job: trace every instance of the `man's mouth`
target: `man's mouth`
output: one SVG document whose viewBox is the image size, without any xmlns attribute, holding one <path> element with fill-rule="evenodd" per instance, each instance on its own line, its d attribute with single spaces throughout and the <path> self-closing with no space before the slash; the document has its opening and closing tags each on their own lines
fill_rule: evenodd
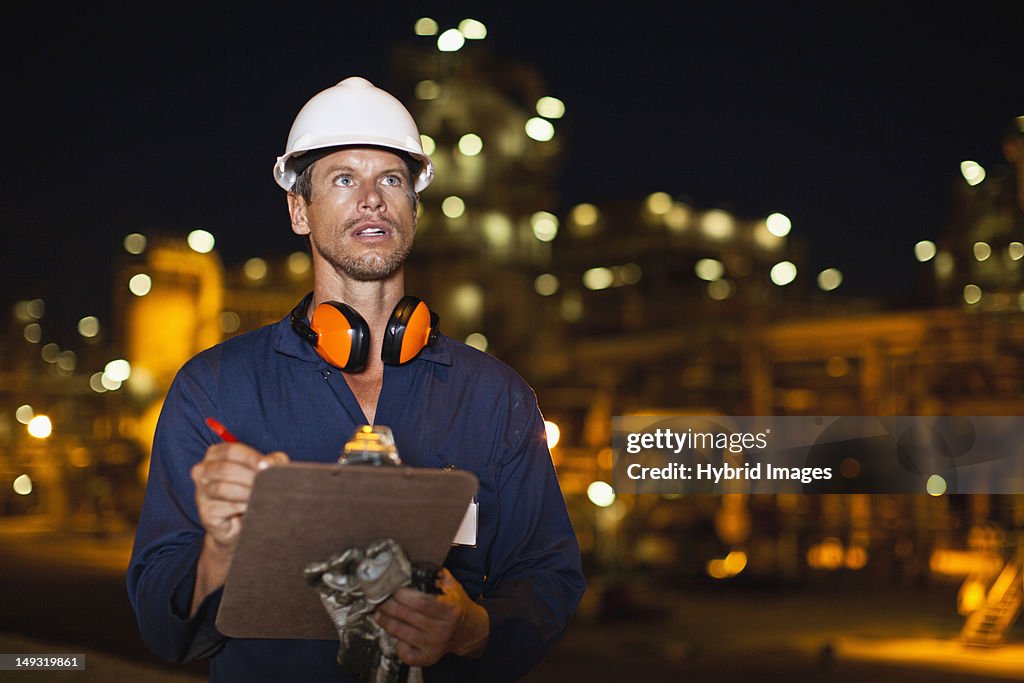
<svg viewBox="0 0 1024 683">
<path fill-rule="evenodd" d="M 370 225 L 359 228 L 354 232 L 354 236 L 359 237 L 382 237 L 388 234 L 387 230 L 383 227 L 376 225 Z"/>
</svg>

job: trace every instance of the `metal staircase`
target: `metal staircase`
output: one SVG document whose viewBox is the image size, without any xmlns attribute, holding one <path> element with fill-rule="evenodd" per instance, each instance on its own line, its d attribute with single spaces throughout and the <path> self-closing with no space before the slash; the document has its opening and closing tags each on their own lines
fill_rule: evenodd
<svg viewBox="0 0 1024 683">
<path fill-rule="evenodd" d="M 1018 552 L 1014 558 L 1008 561 L 988 592 L 985 604 L 968 616 L 960 635 L 961 641 L 969 645 L 982 646 L 994 646 L 1001 643 L 1010 627 L 1021 612 L 1024 599 L 1024 552 Z"/>
</svg>

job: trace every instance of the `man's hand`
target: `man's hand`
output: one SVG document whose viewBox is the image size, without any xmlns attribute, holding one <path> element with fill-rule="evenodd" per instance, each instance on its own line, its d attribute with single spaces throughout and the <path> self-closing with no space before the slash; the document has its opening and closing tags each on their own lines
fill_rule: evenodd
<svg viewBox="0 0 1024 683">
<path fill-rule="evenodd" d="M 463 656 L 480 657 L 489 636 L 489 618 L 485 609 L 470 599 L 460 584 L 447 569 L 441 569 L 439 583 L 442 595 L 426 594 L 411 588 L 401 588 L 378 607 L 375 619 L 382 628 L 397 639 L 397 653 L 403 662 L 412 666 L 426 667 L 435 663 L 448 652 Z"/>
<path fill-rule="evenodd" d="M 247 508 L 256 474 L 270 466 L 289 463 L 289 457 L 281 451 L 265 455 L 243 443 L 219 443 L 208 447 L 203 460 L 192 468 L 191 477 L 196 486 L 196 502 L 200 521 L 206 532 L 197 570 L 191 613 L 194 614 L 202 600 L 224 583 L 241 532 L 242 518 Z"/>
</svg>

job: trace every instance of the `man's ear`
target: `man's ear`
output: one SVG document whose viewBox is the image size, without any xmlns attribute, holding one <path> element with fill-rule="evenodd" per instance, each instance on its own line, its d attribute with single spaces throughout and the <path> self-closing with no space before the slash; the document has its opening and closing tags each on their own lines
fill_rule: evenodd
<svg viewBox="0 0 1024 683">
<path fill-rule="evenodd" d="M 294 233 L 300 235 L 306 235 L 310 234 L 306 211 L 307 205 L 303 197 L 292 192 L 287 193 L 288 208 L 291 221 L 291 227 Z"/>
</svg>

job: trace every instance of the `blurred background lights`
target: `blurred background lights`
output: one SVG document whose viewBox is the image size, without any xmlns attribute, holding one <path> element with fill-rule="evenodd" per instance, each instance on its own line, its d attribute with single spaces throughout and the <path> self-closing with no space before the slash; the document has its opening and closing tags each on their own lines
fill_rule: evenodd
<svg viewBox="0 0 1024 683">
<path fill-rule="evenodd" d="M 511 222 L 507 216 L 500 212 L 492 211 L 485 214 L 481 223 L 482 230 L 489 244 L 494 247 L 499 248 L 506 248 L 511 244 L 513 231 Z"/>
<path fill-rule="evenodd" d="M 215 238 L 209 231 L 198 229 L 189 233 L 187 240 L 189 247 L 198 253 L 208 253 L 213 250 L 215 243 Z"/>
<path fill-rule="evenodd" d="M 975 186 L 981 183 L 986 178 L 986 173 L 983 167 L 975 161 L 967 160 L 960 163 L 960 169 L 961 173 L 968 185 Z"/>
<path fill-rule="evenodd" d="M 587 494 L 588 498 L 594 505 L 604 508 L 611 506 L 615 501 L 616 496 L 614 490 L 611 485 L 603 481 L 594 481 L 587 487 Z"/>
<path fill-rule="evenodd" d="M 940 496 L 946 492 L 947 486 L 946 481 L 940 475 L 934 474 L 929 477 L 926 483 L 926 489 L 927 493 L 933 496 Z"/>
<path fill-rule="evenodd" d="M 664 216 L 664 222 L 672 232 L 682 232 L 689 226 L 691 214 L 689 207 L 680 203 L 675 203 Z"/>
<path fill-rule="evenodd" d="M 431 137 L 427 135 L 421 134 L 420 137 L 423 150 L 426 155 L 432 155 L 436 150 L 436 145 L 435 141 Z"/>
<path fill-rule="evenodd" d="M 256 281 L 262 280 L 266 277 L 268 270 L 267 262 L 261 258 L 255 257 L 247 260 L 244 264 L 243 268 L 245 275 L 249 280 Z"/>
<path fill-rule="evenodd" d="M 819 288 L 824 291 L 832 291 L 838 288 L 842 282 L 842 274 L 837 268 L 831 268 L 823 270 L 819 274 L 817 280 Z"/>
<path fill-rule="evenodd" d="M 700 279 L 711 282 L 720 279 L 724 274 L 724 265 L 718 260 L 709 258 L 705 258 L 697 261 L 695 265 L 695 273 Z"/>
<path fill-rule="evenodd" d="M 559 280 L 556 275 L 549 273 L 538 275 L 534 282 L 534 288 L 537 294 L 544 296 L 550 296 L 556 293 L 559 288 Z"/>
<path fill-rule="evenodd" d="M 623 283 L 627 285 L 635 284 L 640 281 L 642 274 L 642 269 L 638 264 L 632 263 L 627 263 L 622 266 L 619 271 L 619 275 Z"/>
<path fill-rule="evenodd" d="M 100 373 L 100 383 L 104 390 L 113 391 L 120 389 L 122 382 L 114 380 L 105 373 Z"/>
<path fill-rule="evenodd" d="M 41 299 L 36 298 L 31 300 L 26 303 L 26 312 L 29 318 L 33 320 L 41 320 L 45 311 L 45 302 Z"/>
<path fill-rule="evenodd" d="M 142 273 L 134 275 L 130 280 L 128 284 L 130 292 L 136 296 L 142 297 L 146 295 L 151 291 L 152 281 L 149 275 Z"/>
<path fill-rule="evenodd" d="M 56 360 L 56 364 L 59 369 L 66 372 L 71 372 L 76 368 L 77 362 L 77 356 L 74 351 L 68 350 L 60 352 Z"/>
<path fill-rule="evenodd" d="M 701 229 L 707 237 L 718 240 L 723 240 L 732 237 L 734 230 L 734 224 L 732 216 L 728 213 L 722 210 L 715 209 L 705 213 L 701 220 Z"/>
<path fill-rule="evenodd" d="M 778 286 L 784 286 L 789 284 L 795 280 L 797 273 L 797 268 L 791 261 L 781 261 L 773 266 L 770 272 L 771 281 Z"/>
<path fill-rule="evenodd" d="M 982 291 L 980 287 L 974 284 L 967 284 L 963 289 L 963 297 L 965 302 L 970 305 L 977 304 L 982 299 Z"/>
<path fill-rule="evenodd" d="M 587 289 L 594 290 L 601 290 L 609 288 L 614 280 L 614 276 L 611 270 L 605 267 L 597 267 L 589 269 L 583 273 L 582 282 Z"/>
<path fill-rule="evenodd" d="M 421 36 L 427 36 L 436 35 L 439 28 L 437 22 L 433 19 L 429 17 L 422 17 L 415 22 L 414 29 L 415 34 Z"/>
<path fill-rule="evenodd" d="M 985 242 L 978 241 L 974 243 L 972 248 L 974 256 L 977 261 L 982 262 L 990 258 L 992 251 L 990 245 Z"/>
<path fill-rule="evenodd" d="M 26 404 L 19 406 L 15 412 L 16 419 L 19 423 L 27 425 L 31 420 L 34 415 L 34 410 L 30 405 Z"/>
<path fill-rule="evenodd" d="M 99 333 L 100 327 L 99 320 L 94 316 L 87 316 L 80 319 L 77 324 L 77 331 L 82 337 L 91 339 L 96 337 Z"/>
<path fill-rule="evenodd" d="M 576 225 L 583 226 L 592 226 L 597 222 L 599 214 L 598 209 L 593 204 L 583 203 L 574 207 L 571 213 L 572 220 Z"/>
<path fill-rule="evenodd" d="M 34 438 L 43 439 L 48 438 L 52 432 L 52 424 L 50 418 L 45 415 L 35 415 L 29 422 L 27 426 L 28 433 Z"/>
<path fill-rule="evenodd" d="M 473 40 L 481 40 L 486 38 L 487 32 L 486 26 L 481 22 L 477 20 L 468 18 L 463 20 L 459 23 L 458 30 L 466 39 Z"/>
<path fill-rule="evenodd" d="M 460 138 L 457 146 L 460 153 L 466 156 L 477 156 L 483 149 L 483 142 L 480 136 L 474 133 L 467 133 Z"/>
<path fill-rule="evenodd" d="M 133 233 L 126 236 L 123 241 L 123 246 L 126 252 L 130 254 L 137 255 L 142 253 L 145 251 L 147 244 L 147 240 L 145 236 L 140 233 Z"/>
<path fill-rule="evenodd" d="M 452 195 L 454 196 L 449 196 L 444 199 L 441 206 L 442 212 L 448 218 L 453 219 L 461 217 L 465 211 L 465 203 L 460 197 Z"/>
<path fill-rule="evenodd" d="M 955 265 L 954 257 L 948 252 L 942 251 L 937 254 L 935 258 L 935 274 L 941 279 L 948 279 L 953 273 Z"/>
<path fill-rule="evenodd" d="M 103 393 L 107 391 L 106 387 L 103 383 L 103 372 L 97 372 L 90 376 L 89 385 L 92 390 L 97 393 Z"/>
<path fill-rule="evenodd" d="M 550 96 L 540 97 L 536 103 L 536 112 L 541 116 L 548 119 L 558 119 L 565 115 L 565 105 L 561 100 Z"/>
<path fill-rule="evenodd" d="M 421 100 L 434 100 L 440 95 L 441 91 L 440 85 L 436 81 L 427 79 L 425 80 L 419 81 L 415 87 L 415 96 Z"/>
<path fill-rule="evenodd" d="M 729 281 L 719 279 L 709 283 L 707 287 L 708 296 L 713 300 L 718 301 L 723 301 L 731 297 L 735 288 Z"/>
<path fill-rule="evenodd" d="M 131 368 L 129 362 L 124 359 L 116 359 L 107 363 L 104 369 L 104 375 L 116 382 L 122 382 L 128 379 L 131 374 Z"/>
<path fill-rule="evenodd" d="M 556 447 L 560 440 L 560 429 L 557 424 L 549 420 L 545 420 L 545 429 L 548 448 L 552 449 Z"/>
<path fill-rule="evenodd" d="M 1020 260 L 1024 255 L 1024 244 L 1015 241 L 1010 243 L 1007 248 L 1007 254 L 1010 259 L 1014 261 Z"/>
<path fill-rule="evenodd" d="M 920 262 L 927 262 L 936 256 L 937 250 L 935 243 L 929 240 L 923 240 L 915 243 L 914 250 L 915 258 Z"/>
<path fill-rule="evenodd" d="M 777 237 L 786 237 L 790 232 L 792 227 L 791 220 L 783 214 L 779 213 L 771 213 L 766 219 L 766 225 L 769 232 Z"/>
<path fill-rule="evenodd" d="M 557 235 L 559 224 L 558 218 L 554 214 L 544 211 L 539 211 L 532 214 L 530 220 L 531 226 L 535 237 L 539 240 L 545 242 L 551 242 Z"/>
<path fill-rule="evenodd" d="M 548 121 L 542 118 L 536 117 L 529 118 L 524 127 L 526 134 L 535 141 L 544 142 L 550 141 L 554 136 L 554 126 Z"/>
<path fill-rule="evenodd" d="M 232 334 L 239 330 L 241 322 L 240 317 L 236 312 L 230 311 L 225 311 L 221 313 L 219 320 L 220 327 L 223 332 L 227 334 Z"/>
<path fill-rule="evenodd" d="M 16 494 L 21 495 L 29 495 L 33 489 L 33 482 L 28 474 L 21 474 L 13 481 L 13 489 Z"/>
<path fill-rule="evenodd" d="M 461 32 L 457 29 L 448 29 L 439 35 L 437 41 L 437 47 L 440 52 L 455 52 L 462 48 L 465 42 L 465 38 Z"/>
<path fill-rule="evenodd" d="M 33 343 L 40 343 L 42 336 L 41 326 L 37 323 L 31 323 L 26 325 L 23 331 L 23 335 L 26 341 Z"/>
<path fill-rule="evenodd" d="M 468 346 L 472 347 L 478 350 L 486 352 L 488 345 L 488 339 L 483 333 L 475 332 L 470 334 L 466 337 L 465 342 Z"/>
<path fill-rule="evenodd" d="M 297 276 L 307 274 L 311 267 L 311 257 L 305 252 L 294 252 L 287 258 L 287 268 L 290 273 Z"/>
<path fill-rule="evenodd" d="M 646 202 L 647 209 L 652 213 L 658 215 L 666 215 L 672 208 L 673 202 L 672 198 L 668 193 L 662 192 L 655 192 L 648 196 Z"/>
<path fill-rule="evenodd" d="M 60 349 L 56 343 L 47 343 L 41 350 L 41 356 L 44 361 L 48 363 L 55 363 L 59 357 Z"/>
</svg>

